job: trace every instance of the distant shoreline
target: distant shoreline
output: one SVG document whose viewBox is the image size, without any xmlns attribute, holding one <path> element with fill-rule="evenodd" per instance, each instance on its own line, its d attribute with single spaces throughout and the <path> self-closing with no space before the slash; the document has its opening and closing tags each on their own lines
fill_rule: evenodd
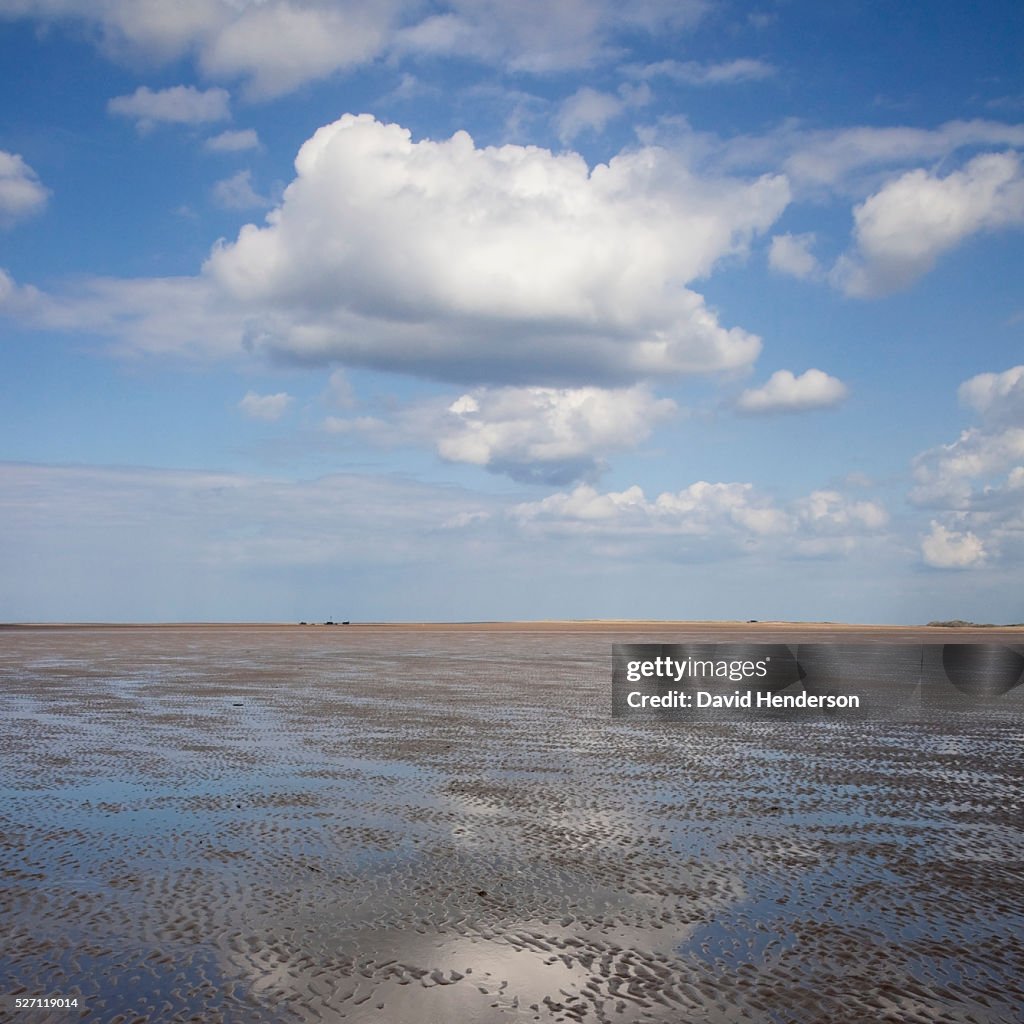
<svg viewBox="0 0 1024 1024">
<path fill-rule="evenodd" d="M 748 636 L 763 640 L 774 634 L 812 634 L 823 640 L 826 636 L 900 639 L 931 638 L 932 642 L 941 643 L 954 636 L 962 641 L 977 639 L 994 640 L 1002 634 L 1016 640 L 1024 636 L 1024 625 L 941 624 L 917 625 L 785 621 L 695 620 L 651 620 L 588 619 L 584 620 L 546 620 L 451 622 L 364 622 L 342 623 L 250 622 L 46 622 L 0 623 L 0 631 L 52 631 L 75 630 L 117 631 L 140 630 L 173 631 L 291 631 L 299 634 L 328 631 L 343 634 L 347 631 L 464 632 L 585 633 L 604 634 L 659 633 Z"/>
</svg>

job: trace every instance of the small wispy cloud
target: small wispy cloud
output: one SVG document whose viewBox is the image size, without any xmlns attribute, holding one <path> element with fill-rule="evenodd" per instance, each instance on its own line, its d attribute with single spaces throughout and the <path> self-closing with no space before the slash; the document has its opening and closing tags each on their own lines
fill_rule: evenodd
<svg viewBox="0 0 1024 1024">
<path fill-rule="evenodd" d="M 810 280 L 820 277 L 822 272 L 819 262 L 811 250 L 815 241 L 815 234 L 811 232 L 797 235 L 787 233 L 773 236 L 769 250 L 768 259 L 771 270 L 804 280 Z"/>
<path fill-rule="evenodd" d="M 213 197 L 216 203 L 225 209 L 242 210 L 267 207 L 271 201 L 253 188 L 251 171 L 246 169 L 219 181 L 213 186 Z"/>
<path fill-rule="evenodd" d="M 616 93 L 601 92 L 588 86 L 581 87 L 560 105 L 556 118 L 556 127 L 560 141 L 566 144 L 586 130 L 599 132 L 628 109 L 643 106 L 651 100 L 651 90 L 644 82 L 634 86 L 625 82 Z"/>
<path fill-rule="evenodd" d="M 266 395 L 261 395 L 250 390 L 238 403 L 238 407 L 247 417 L 267 421 L 275 421 L 280 419 L 286 412 L 293 399 L 288 393 L 282 392 Z"/>
<path fill-rule="evenodd" d="M 206 140 L 203 147 L 210 152 L 225 153 L 239 152 L 259 148 L 260 144 L 258 133 L 253 129 L 243 129 L 241 130 L 228 130 Z"/>
<path fill-rule="evenodd" d="M 665 77 L 677 82 L 697 86 L 712 86 L 764 80 L 778 74 L 775 66 L 763 60 L 750 58 L 739 58 L 730 61 L 710 63 L 691 61 L 682 62 L 670 59 L 645 65 L 631 65 L 628 70 L 635 77 L 646 79 Z"/>
<path fill-rule="evenodd" d="M 134 119 L 140 132 L 150 130 L 158 123 L 189 125 L 209 123 L 230 119 L 229 93 L 225 89 L 215 88 L 200 90 L 192 86 L 181 85 L 155 91 L 143 85 L 131 94 L 112 98 L 107 105 L 108 112 L 114 115 Z"/>
<path fill-rule="evenodd" d="M 0 150 L 0 225 L 7 225 L 36 213 L 46 204 L 49 192 L 39 180 L 35 172 L 23 159 L 20 155 Z"/>
</svg>

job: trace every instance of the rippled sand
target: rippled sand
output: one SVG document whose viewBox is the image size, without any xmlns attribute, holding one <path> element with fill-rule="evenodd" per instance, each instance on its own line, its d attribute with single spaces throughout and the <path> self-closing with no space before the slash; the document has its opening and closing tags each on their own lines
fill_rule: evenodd
<svg viewBox="0 0 1024 1024">
<path fill-rule="evenodd" d="M 984 713 L 892 723 L 722 722 L 695 726 L 610 719 L 611 643 L 734 637 L 744 632 L 587 625 L 556 628 L 97 628 L 0 631 L 0 935 L 0 1011 L 24 1020 L 489 1022 L 1018 1021 L 1024 998 L 1024 730 L 1019 704 Z M 12 1011 L 18 996 L 78 996 L 79 1011 Z M 783 627 L 749 627 L 756 639 L 796 639 Z M 955 639 L 929 631 L 927 643 Z"/>
</svg>

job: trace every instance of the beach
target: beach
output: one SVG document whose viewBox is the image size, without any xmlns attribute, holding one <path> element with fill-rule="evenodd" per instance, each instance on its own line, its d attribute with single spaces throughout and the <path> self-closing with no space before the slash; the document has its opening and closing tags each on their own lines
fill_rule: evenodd
<svg viewBox="0 0 1024 1024">
<path fill-rule="evenodd" d="M 770 623 L 551 622 L 490 624 L 43 626 L 0 629 L 0 789 L 2 801 L 0 998 L 13 1017 L 15 999 L 61 997 L 78 1006 L 19 1010 L 16 1019 L 126 1021 L 632 1022 L 836 1021 L 1011 1022 L 1024 1004 L 1024 727 L 1019 700 L 964 716 L 924 711 L 901 720 L 669 722 L 613 719 L 610 712 L 612 644 L 705 642 L 1024 643 L 1024 629 L 963 629 Z"/>
</svg>

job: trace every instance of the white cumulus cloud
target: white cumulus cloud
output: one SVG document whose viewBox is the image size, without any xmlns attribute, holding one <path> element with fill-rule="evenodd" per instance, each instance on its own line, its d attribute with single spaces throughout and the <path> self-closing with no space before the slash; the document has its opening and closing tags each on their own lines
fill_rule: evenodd
<svg viewBox="0 0 1024 1024">
<path fill-rule="evenodd" d="M 932 269 L 939 257 L 974 233 L 1024 224 L 1024 174 L 1019 156 L 1014 152 L 980 154 L 962 168 L 941 178 L 922 169 L 913 170 L 893 180 L 854 209 L 854 251 L 840 259 L 833 271 L 833 281 L 847 293 L 856 296 L 875 296 L 905 288 Z"/>
<path fill-rule="evenodd" d="M 0 150 L 0 225 L 7 225 L 39 212 L 45 205 L 50 192 L 42 185 L 33 169 L 26 163 L 20 155 Z"/>
<path fill-rule="evenodd" d="M 604 453 L 634 446 L 648 436 L 654 424 L 672 416 L 677 408 L 672 400 L 655 398 L 647 387 L 640 385 L 625 389 L 483 388 L 464 395 L 451 404 L 439 427 L 438 452 L 449 461 L 470 463 L 508 474 L 515 479 L 559 483 L 595 474 Z"/>
<path fill-rule="evenodd" d="M 1000 373 L 982 373 L 962 383 L 957 393 L 961 403 L 973 409 L 986 419 L 996 422 L 1009 422 L 1024 423 L 1024 365 L 1018 365 Z"/>
<path fill-rule="evenodd" d="M 639 486 L 633 486 L 621 492 L 601 492 L 583 483 L 570 492 L 557 493 L 535 502 L 522 503 L 514 508 L 514 515 L 523 522 L 558 531 L 611 531 L 647 535 L 675 534 L 701 536 L 733 530 L 763 534 L 784 532 L 788 526 L 785 515 L 765 499 L 757 495 L 750 483 L 714 483 L 699 481 L 676 493 L 666 492 L 650 501 Z"/>
<path fill-rule="evenodd" d="M 579 155 L 517 145 L 478 148 L 465 131 L 441 141 L 414 141 L 407 129 L 363 115 L 348 115 L 318 131 L 298 152 L 295 178 L 264 226 L 246 225 L 235 241 L 217 246 L 203 269 L 208 280 L 248 310 L 266 312 L 265 348 L 312 363 L 338 360 L 452 379 L 557 383 L 636 378 L 656 373 L 706 372 L 746 366 L 760 352 L 760 340 L 739 328 L 725 329 L 687 282 L 706 274 L 726 255 L 745 251 L 752 236 L 771 226 L 789 200 L 786 180 L 768 175 L 753 181 L 699 178 L 669 152 L 656 148 L 625 152 L 591 170 Z"/>
<path fill-rule="evenodd" d="M 231 117 L 228 91 L 220 88 L 201 90 L 191 86 L 180 85 L 155 91 L 141 85 L 133 94 L 111 98 L 108 103 L 108 111 L 113 114 L 134 119 L 141 130 L 147 130 L 159 123 L 186 124 L 191 125 L 227 120 Z"/>
<path fill-rule="evenodd" d="M 979 413 L 983 424 L 964 429 L 955 441 L 928 449 L 916 456 L 912 463 L 913 485 L 908 496 L 913 504 L 934 510 L 939 514 L 921 545 L 924 562 L 937 568 L 966 568 L 978 565 L 1002 566 L 1024 559 L 1024 506 L 1020 500 L 1024 481 L 1024 408 L 1021 398 L 1024 367 L 1013 367 L 1001 373 L 983 373 L 970 378 L 959 387 L 960 402 Z"/>
<path fill-rule="evenodd" d="M 879 530 L 887 524 L 889 517 L 884 507 L 877 502 L 866 500 L 851 500 L 836 490 L 819 490 L 794 502 L 794 511 L 799 522 L 815 532 L 829 534 L 842 534 Z"/>
<path fill-rule="evenodd" d="M 927 450 L 916 457 L 913 466 L 914 487 L 911 492 L 911 500 L 920 505 L 952 509 L 967 509 L 972 503 L 972 498 L 979 487 L 986 489 L 1003 484 L 1008 473 L 1019 465 L 1024 465 L 1024 428 L 1012 427 L 991 432 L 974 427 L 962 431 L 957 441 Z"/>
<path fill-rule="evenodd" d="M 921 539 L 921 552 L 924 562 L 933 568 L 946 569 L 967 569 L 983 565 L 986 560 L 986 551 L 982 540 L 971 531 L 958 531 L 949 529 L 933 519 L 930 532 Z"/>
<path fill-rule="evenodd" d="M 388 402 L 368 416 L 347 391 L 345 376 L 336 370 L 325 398 L 335 408 L 351 410 L 347 416 L 327 415 L 322 426 L 330 434 L 361 438 L 385 446 L 405 445 L 432 446 L 445 461 L 475 465 L 522 482 L 562 485 L 580 479 L 594 479 L 605 467 L 605 455 L 637 446 L 649 436 L 654 426 L 674 416 L 678 410 L 673 400 L 657 398 L 645 384 L 626 388 L 479 387 L 455 397 L 423 399 L 397 409 Z M 342 393 L 340 401 L 334 400 L 337 383 Z"/>
<path fill-rule="evenodd" d="M 848 393 L 845 385 L 838 379 L 820 370 L 811 368 L 798 376 L 788 370 L 775 371 L 765 384 L 757 388 L 744 390 L 737 402 L 737 408 L 744 413 L 757 414 L 800 412 L 831 407 L 842 401 Z"/>
<path fill-rule="evenodd" d="M 238 403 L 238 407 L 247 417 L 268 421 L 276 421 L 282 417 L 293 400 L 291 396 L 284 392 L 265 395 L 261 395 L 250 390 Z"/>
</svg>

